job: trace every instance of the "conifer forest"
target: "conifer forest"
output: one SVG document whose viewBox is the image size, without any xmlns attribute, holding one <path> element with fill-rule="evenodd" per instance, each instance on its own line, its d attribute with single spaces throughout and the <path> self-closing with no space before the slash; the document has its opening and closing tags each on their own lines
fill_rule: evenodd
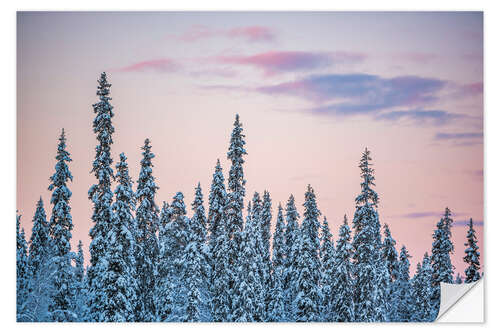
<svg viewBox="0 0 500 333">
<path fill-rule="evenodd" d="M 70 247 L 73 225 L 71 207 L 72 158 L 67 146 L 72 134 L 61 129 L 55 153 L 54 170 L 46 186 L 51 195 L 50 202 L 37 201 L 33 218 L 31 237 L 27 240 L 20 220 L 32 218 L 18 212 L 16 217 L 17 321 L 24 322 L 431 322 L 439 313 L 440 283 L 470 283 L 482 278 L 474 220 L 469 220 L 463 260 L 467 266 L 465 272 L 456 272 L 451 260 L 456 248 L 451 240 L 453 223 L 451 207 L 443 207 L 442 217 L 435 224 L 430 252 L 414 260 L 417 264 L 413 276 L 410 267 L 411 254 L 401 241 L 392 238 L 390 226 L 379 219 L 379 198 L 375 186 L 375 157 L 368 148 L 360 152 L 359 164 L 360 180 L 359 194 L 354 199 L 355 214 L 351 217 L 345 215 L 339 230 L 331 230 L 317 203 L 317 194 L 310 184 L 299 198 L 291 195 L 273 211 L 271 191 L 246 193 L 245 161 L 252 158 L 245 150 L 246 140 L 244 121 L 235 113 L 231 131 L 229 122 L 227 158 L 231 168 L 224 171 L 216 155 L 214 169 L 205 172 L 213 175 L 210 189 L 203 189 L 200 184 L 193 184 L 194 202 L 186 203 L 182 191 L 169 198 L 157 198 L 160 175 L 154 172 L 155 143 L 145 137 L 138 179 L 131 179 L 126 153 L 114 154 L 113 143 L 115 109 L 111 104 L 110 85 L 106 72 L 98 77 L 97 101 L 92 106 L 95 116 L 92 126 L 96 141 L 94 160 L 87 163 L 95 179 L 88 191 L 88 204 L 92 207 L 89 251 L 86 264 L 81 240 L 76 249 Z"/>
</svg>

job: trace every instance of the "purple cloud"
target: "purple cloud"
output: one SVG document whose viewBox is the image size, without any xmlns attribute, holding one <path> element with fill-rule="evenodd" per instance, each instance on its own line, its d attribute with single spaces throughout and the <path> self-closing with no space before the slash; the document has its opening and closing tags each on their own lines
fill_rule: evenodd
<svg viewBox="0 0 500 333">
<path fill-rule="evenodd" d="M 469 225 L 469 220 L 463 220 L 459 221 L 455 221 L 453 222 L 453 226 L 462 227 L 468 227 Z M 477 221 L 473 220 L 473 226 L 476 227 L 476 226 L 483 227 L 484 225 L 484 221 Z"/>
<path fill-rule="evenodd" d="M 481 95 L 483 94 L 483 82 L 477 82 L 473 83 L 464 85 L 457 89 L 456 96 L 461 97 L 465 97 Z"/>
<path fill-rule="evenodd" d="M 231 38 L 241 38 L 246 40 L 250 42 L 267 41 L 273 41 L 275 38 L 275 34 L 270 28 L 262 26 L 248 26 L 246 27 L 242 27 L 234 28 L 228 31 L 226 35 Z"/>
<path fill-rule="evenodd" d="M 436 218 L 440 218 L 444 215 L 442 211 L 424 211 L 422 212 L 415 212 L 407 214 L 400 215 L 394 216 L 392 217 L 401 218 L 414 219 L 431 217 Z M 452 216 L 463 216 L 468 214 L 462 213 L 452 213 Z"/>
<path fill-rule="evenodd" d="M 190 42 L 217 37 L 223 37 L 235 39 L 241 39 L 250 42 L 265 42 L 272 41 L 276 38 L 274 32 L 271 28 L 263 26 L 246 26 L 229 29 L 214 29 L 210 27 L 202 25 L 193 25 L 186 32 L 179 36 L 175 37 L 177 39 L 184 42 Z"/>
<path fill-rule="evenodd" d="M 359 114 L 381 111 L 395 107 L 411 107 L 427 105 L 437 100 L 437 93 L 445 86 L 446 82 L 438 79 L 413 76 L 402 76 L 391 78 L 384 78 L 376 75 L 360 74 L 329 74 L 327 75 L 315 75 L 299 80 L 282 83 L 277 85 L 260 87 L 257 91 L 270 95 L 286 95 L 299 97 L 313 102 L 317 104 L 330 103 L 326 105 L 320 105 L 311 110 L 314 114 L 348 115 Z M 331 103 L 336 100 L 341 100 L 343 102 Z"/>
<path fill-rule="evenodd" d="M 328 53 L 324 52 L 279 51 L 268 51 L 270 52 L 261 53 L 249 56 L 219 56 L 214 59 L 215 63 L 224 64 L 250 66 L 262 69 L 267 76 L 281 72 L 307 70 L 327 67 L 339 63 L 345 63 L 360 62 L 364 60 L 365 56 L 359 53 L 339 52 Z"/>
<path fill-rule="evenodd" d="M 482 139 L 483 137 L 483 133 L 479 132 L 466 132 L 462 133 L 436 133 L 435 138 L 435 140 L 449 140 L 474 139 Z"/>
<path fill-rule="evenodd" d="M 142 72 L 146 71 L 165 72 L 172 72 L 177 71 L 180 67 L 176 62 L 171 59 L 165 58 L 159 58 L 161 59 L 156 59 L 145 61 L 139 62 L 117 69 L 117 71 L 124 72 Z"/>
<path fill-rule="evenodd" d="M 395 57 L 402 60 L 420 64 L 427 64 L 437 58 L 437 55 L 433 53 L 413 52 L 407 52 L 405 53 L 400 53 L 395 55 Z"/>
<path fill-rule="evenodd" d="M 384 121 L 390 121 L 394 122 L 402 120 L 406 120 L 411 121 L 418 125 L 429 125 L 440 126 L 448 123 L 452 121 L 458 119 L 466 117 L 460 114 L 456 114 L 441 110 L 408 110 L 406 111 L 393 111 L 381 114 L 375 116 L 375 120 Z"/>
</svg>

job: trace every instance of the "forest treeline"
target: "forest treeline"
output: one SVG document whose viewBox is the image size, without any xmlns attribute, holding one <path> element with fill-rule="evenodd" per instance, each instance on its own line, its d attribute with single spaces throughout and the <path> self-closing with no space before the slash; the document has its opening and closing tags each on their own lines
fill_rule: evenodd
<svg viewBox="0 0 500 333">
<path fill-rule="evenodd" d="M 87 193 L 93 207 L 89 264 L 85 269 L 81 240 L 76 251 L 71 251 L 70 239 L 73 227 L 70 204 L 72 194 L 67 184 L 74 179 L 69 168 L 71 158 L 66 146 L 66 132 L 62 130 L 57 148 L 55 169 L 48 188 L 51 192 L 49 220 L 41 197 L 36 204 L 31 236 L 28 243 L 20 226 L 21 215 L 17 215 L 17 321 L 76 321 L 99 322 L 207 321 L 228 322 L 257 321 L 327 321 L 350 322 L 397 321 L 433 321 L 439 310 L 440 282 L 453 283 L 455 274 L 451 259 L 455 247 L 451 241 L 452 213 L 446 208 L 433 233 L 432 251 L 419 261 L 414 276 L 410 275 L 410 255 L 404 244 L 398 251 L 388 225 L 381 225 L 378 213 L 379 198 L 376 192 L 370 151 L 365 148 L 360 159 L 361 191 L 355 199 L 355 212 L 351 222 L 345 216 L 336 236 L 332 235 L 328 222 L 318 209 L 315 190 L 308 184 L 300 215 L 293 194 L 284 205 L 280 203 L 273 217 L 270 192 L 256 193 L 246 202 L 244 169 L 245 137 L 239 115 L 235 117 L 227 154 L 231 165 L 226 180 L 219 159 L 216 163 L 205 211 L 205 200 L 201 186 L 197 184 L 189 215 L 181 191 L 159 208 L 156 195 L 158 189 L 153 171 L 153 154 L 150 139 L 144 141 L 139 177 L 135 182 L 130 178 L 126 154 L 122 153 L 114 166 L 111 156 L 114 128 L 111 121 L 114 115 L 106 72 L 98 80 L 98 102 L 92 106 L 95 114 L 93 129 L 98 142 L 92 167 L 95 181 Z M 468 265 L 464 274 L 466 284 L 480 279 L 479 252 L 472 218 L 469 223 L 464 260 Z M 458 274 L 455 283 L 462 283 L 462 277 Z"/>
</svg>

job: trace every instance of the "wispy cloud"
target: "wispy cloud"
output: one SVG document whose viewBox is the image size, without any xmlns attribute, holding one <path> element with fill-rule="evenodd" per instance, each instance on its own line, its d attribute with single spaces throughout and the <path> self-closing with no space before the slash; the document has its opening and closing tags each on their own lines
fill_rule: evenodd
<svg viewBox="0 0 500 333">
<path fill-rule="evenodd" d="M 444 142 L 451 145 L 456 146 L 470 146 L 479 145 L 483 143 L 483 132 L 461 132 L 447 133 L 439 132 L 434 135 L 434 140 L 438 142 Z"/>
<path fill-rule="evenodd" d="M 455 96 L 460 97 L 467 97 L 481 95 L 483 94 L 483 82 L 476 82 L 469 84 L 463 85 L 459 87 L 458 88 L 455 94 Z"/>
<path fill-rule="evenodd" d="M 271 28 L 263 26 L 245 26 L 228 29 L 216 29 L 203 25 L 193 25 L 185 32 L 179 36 L 173 36 L 178 40 L 185 42 L 193 42 L 205 39 L 208 39 L 216 37 L 222 37 L 234 39 L 240 39 L 249 42 L 267 42 L 275 40 L 276 36 L 274 31 Z"/>
<path fill-rule="evenodd" d="M 376 75 L 362 74 L 328 74 L 326 75 L 313 75 L 300 80 L 292 81 L 270 86 L 264 86 L 257 89 L 259 92 L 270 95 L 286 95 L 299 97 L 313 102 L 320 105 L 311 109 L 312 113 L 331 115 L 348 115 L 368 113 L 385 110 L 395 107 L 417 107 L 426 105 L 436 101 L 438 92 L 445 86 L 446 82 L 438 79 L 415 76 L 401 76 L 390 78 L 384 78 Z M 335 103 L 330 103 L 337 100 L 342 100 Z"/>
<path fill-rule="evenodd" d="M 454 221 L 453 223 L 453 226 L 462 227 L 468 227 L 469 225 L 469 220 L 462 220 L 458 221 Z M 484 221 L 479 221 L 473 220 L 473 226 L 476 227 L 476 226 L 483 227 L 484 225 Z"/>
<path fill-rule="evenodd" d="M 438 58 L 437 54 L 432 53 L 418 52 L 406 52 L 404 53 L 398 53 L 392 56 L 396 58 L 396 59 L 414 63 L 421 64 L 427 64 L 434 60 Z"/>
<path fill-rule="evenodd" d="M 384 121 L 395 122 L 403 120 L 409 121 L 415 124 L 420 125 L 428 125 L 439 126 L 447 124 L 452 121 L 462 118 L 467 117 L 460 114 L 451 113 L 443 110 L 407 110 L 405 111 L 393 111 L 380 114 L 376 115 L 374 120 Z"/>
<path fill-rule="evenodd" d="M 261 53 L 248 56 L 235 55 L 231 56 L 219 56 L 214 58 L 215 63 L 224 64 L 248 66 L 254 67 L 263 70 L 266 75 L 271 75 L 282 72 L 310 70 L 312 69 L 323 68 L 333 65 L 343 63 L 352 63 L 364 61 L 365 55 L 359 53 L 341 52 L 312 52 L 290 51 L 268 51 L 270 52 Z"/>
<path fill-rule="evenodd" d="M 483 133 L 479 132 L 472 132 L 452 133 L 442 133 L 440 132 L 435 134 L 435 140 L 453 140 L 474 139 L 483 138 Z"/>
<path fill-rule="evenodd" d="M 406 214 L 391 216 L 396 218 L 413 219 L 426 218 L 430 217 L 437 218 L 441 218 L 443 215 L 443 211 L 424 211 L 420 212 L 415 212 Z M 457 216 L 463 216 L 468 214 L 462 213 L 452 213 L 452 217 Z"/>
<path fill-rule="evenodd" d="M 115 71 L 126 72 L 143 72 L 147 71 L 160 72 L 174 72 L 180 69 L 180 65 L 173 60 L 168 58 L 160 58 L 156 59 L 138 62 L 124 67 L 119 68 Z"/>
<path fill-rule="evenodd" d="M 226 35 L 231 38 L 241 38 L 246 40 L 250 42 L 269 41 L 273 41 L 275 38 L 275 34 L 270 28 L 262 26 L 248 26 L 246 27 L 239 27 L 231 29 L 227 31 Z"/>
</svg>

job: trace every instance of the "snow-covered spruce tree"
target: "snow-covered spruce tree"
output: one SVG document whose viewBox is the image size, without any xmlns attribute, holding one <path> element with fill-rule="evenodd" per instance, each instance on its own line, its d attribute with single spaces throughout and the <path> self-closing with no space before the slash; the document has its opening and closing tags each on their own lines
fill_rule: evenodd
<svg viewBox="0 0 500 333">
<path fill-rule="evenodd" d="M 187 299 L 187 285 L 184 276 L 185 263 L 183 262 L 185 254 L 185 250 L 190 240 L 190 221 L 186 214 L 186 207 L 184 201 L 184 196 L 182 192 L 177 192 L 174 196 L 172 202 L 169 207 L 170 222 L 166 226 L 164 246 L 164 251 L 166 258 L 162 258 L 162 261 L 166 261 L 170 264 L 168 282 L 174 285 L 174 292 L 173 296 L 174 303 L 172 307 L 171 320 L 181 320 L 184 316 L 184 310 Z"/>
<path fill-rule="evenodd" d="M 85 279 L 84 259 L 83 250 L 83 245 L 80 239 L 77 247 L 78 251 L 74 259 L 75 264 L 74 269 L 74 275 L 73 288 L 75 292 L 75 311 L 78 317 L 78 321 L 84 321 L 87 310 L 86 306 L 87 296 L 86 292 Z"/>
<path fill-rule="evenodd" d="M 49 319 L 46 317 L 51 293 L 51 282 L 50 278 L 54 269 L 52 259 L 53 255 L 52 246 L 46 214 L 41 196 L 37 203 L 35 213 L 33 219 L 33 224 L 31 236 L 29 244 L 28 271 L 30 273 L 29 288 L 29 293 L 25 304 L 22 318 L 17 319 L 21 321 L 45 321 Z"/>
<path fill-rule="evenodd" d="M 303 223 L 301 227 L 301 236 L 298 269 L 298 276 L 295 288 L 297 295 L 294 301 L 295 317 L 296 321 L 316 321 L 320 320 L 321 292 L 319 283 L 320 281 L 320 263 L 319 254 L 320 242 L 318 233 L 319 225 L 319 217 L 321 214 L 317 207 L 315 192 L 309 184 L 305 196 L 304 208 L 305 208 Z"/>
<path fill-rule="evenodd" d="M 202 296 L 200 291 L 203 287 L 203 267 L 205 259 L 200 242 L 199 236 L 196 231 L 197 226 L 192 219 L 189 235 L 188 243 L 184 250 L 184 255 L 182 259 L 183 268 L 182 269 L 183 276 L 182 277 L 185 283 L 187 291 L 186 299 L 183 310 L 183 316 L 180 320 L 187 322 L 196 322 L 200 321 L 202 314 Z"/>
<path fill-rule="evenodd" d="M 158 316 L 157 320 L 162 322 L 174 320 L 171 316 L 173 312 L 174 302 L 174 292 L 175 287 L 173 281 L 173 263 L 171 263 L 170 250 L 171 246 L 169 229 L 172 216 L 172 210 L 167 202 L 163 201 L 163 205 L 160 212 L 159 235 L 159 251 L 158 274 L 158 282 L 155 293 Z"/>
<path fill-rule="evenodd" d="M 26 317 L 24 316 L 25 312 L 25 304 L 27 300 L 28 296 L 29 281 L 30 277 L 28 264 L 27 247 L 24 230 L 20 228 L 20 223 L 21 215 L 16 215 L 16 284 L 17 312 L 17 321 L 28 321 Z"/>
<path fill-rule="evenodd" d="M 36 210 L 33 219 L 33 223 L 32 232 L 29 244 L 29 255 L 28 259 L 29 271 L 31 272 L 33 280 L 37 279 L 43 265 L 50 259 L 51 253 L 49 228 L 42 198 L 40 197 L 36 205 Z"/>
<path fill-rule="evenodd" d="M 49 225 L 49 232 L 52 239 L 54 255 L 54 265 L 55 271 L 53 276 L 52 283 L 54 289 L 50 301 L 48 310 L 51 320 L 59 322 L 74 321 L 78 319 L 75 312 L 74 295 L 70 287 L 73 279 L 73 270 L 71 264 L 71 249 L 70 240 L 72 236 L 71 231 L 73 227 L 70 204 L 69 203 L 72 194 L 66 184 L 69 180 L 73 180 L 72 174 L 69 170 L 67 163 L 71 162 L 70 154 L 66 150 L 66 136 L 63 128 L 59 141 L 56 158 L 55 172 L 50 178 L 51 183 L 48 188 L 52 193 L 51 199 L 52 209 L 52 213 Z"/>
<path fill-rule="evenodd" d="M 241 233 L 238 261 L 236 266 L 235 293 L 232 295 L 233 299 L 233 309 L 231 321 L 240 322 L 245 322 L 262 321 L 263 307 L 262 279 L 260 274 L 262 262 L 261 251 L 261 236 L 259 224 L 260 224 L 260 213 L 257 213 L 260 208 L 252 209 L 252 204 L 248 203 L 248 214 L 244 229 Z"/>
<path fill-rule="evenodd" d="M 468 266 L 465 271 L 465 283 L 470 283 L 480 279 L 479 269 L 480 271 L 480 261 L 479 263 L 480 252 L 478 251 L 477 240 L 475 232 L 473 225 L 472 217 L 469 222 L 469 229 L 467 235 L 467 243 L 463 244 L 466 246 L 465 253 L 464 261 Z"/>
<path fill-rule="evenodd" d="M 205 242 L 207 235 L 206 224 L 207 224 L 204 206 L 203 205 L 203 196 L 201 186 L 199 181 L 195 190 L 195 195 L 194 200 L 191 206 L 194 213 L 193 217 L 191 220 L 191 230 L 195 235 L 196 239 L 201 243 Z"/>
<path fill-rule="evenodd" d="M 397 284 L 395 282 L 398 276 L 398 270 L 399 266 L 398 261 L 398 253 L 395 247 L 396 241 L 392 237 L 389 227 L 386 223 L 384 226 L 384 232 L 385 238 L 382 247 L 382 257 L 386 265 L 387 271 L 390 278 L 387 299 L 388 297 L 388 312 L 387 316 L 389 321 L 397 321 L 398 313 L 398 306 L 399 292 Z"/>
<path fill-rule="evenodd" d="M 337 246 L 335 251 L 334 274 L 331 292 L 333 296 L 332 305 L 332 310 L 335 316 L 333 321 L 340 322 L 351 322 L 355 320 L 354 309 L 354 294 L 352 278 L 352 265 L 351 261 L 352 255 L 352 247 L 350 243 L 351 239 L 350 230 L 346 215 L 344 215 L 344 221 L 339 230 L 339 234 L 337 242 Z"/>
<path fill-rule="evenodd" d="M 272 282 L 271 275 L 272 267 L 270 250 L 271 238 L 271 231 L 272 209 L 272 201 L 269 192 L 265 190 L 263 196 L 262 205 L 261 222 L 260 227 L 262 236 L 261 236 L 263 252 L 262 258 L 263 258 L 263 281 L 264 305 L 265 307 L 264 311 L 266 314 L 269 312 L 269 308 L 271 301 L 271 294 Z M 264 320 L 266 320 L 267 314 Z"/>
<path fill-rule="evenodd" d="M 320 320 L 320 309 L 321 295 L 318 283 L 319 273 L 318 269 L 314 268 L 316 265 L 316 258 L 314 258 L 314 246 L 306 230 L 302 226 L 300 236 L 300 249 L 297 269 L 298 269 L 296 284 L 294 288 L 296 296 L 292 304 L 292 307 L 294 311 L 294 320 L 300 322 L 308 322 Z"/>
<path fill-rule="evenodd" d="M 275 227 L 275 231 L 273 237 L 273 255 L 272 257 L 273 273 L 278 270 L 285 271 L 286 257 L 287 254 L 286 251 L 285 224 L 283 214 L 283 209 L 280 202 L 278 206 L 278 210 L 277 219 Z"/>
<path fill-rule="evenodd" d="M 460 273 L 457 273 L 456 277 L 454 281 L 455 284 L 461 284 L 463 283 L 463 279 Z"/>
<path fill-rule="evenodd" d="M 113 214 L 109 231 L 105 238 L 106 244 L 106 250 L 105 257 L 106 261 L 105 272 L 103 279 L 103 289 L 107 302 L 104 307 L 104 311 L 102 320 L 108 322 L 130 322 L 135 320 L 134 311 L 134 307 L 137 302 L 137 284 L 135 278 L 135 241 L 133 233 L 134 227 L 134 223 L 133 212 L 135 208 L 135 199 L 128 167 L 127 159 L 124 153 L 120 153 L 120 160 L 116 165 L 116 178 L 118 182 L 115 191 L 115 201 L 112 206 Z"/>
<path fill-rule="evenodd" d="M 283 213 L 283 209 L 280 202 L 278 209 L 277 220 L 273 240 L 272 271 L 272 281 L 270 293 L 271 297 L 270 296 L 271 301 L 268 310 L 268 321 L 275 322 L 286 321 L 285 310 L 285 296 L 283 287 L 284 283 L 284 277 L 286 258 L 286 250 L 285 227 Z"/>
<path fill-rule="evenodd" d="M 229 268 L 232 270 L 228 286 L 229 290 L 233 293 L 235 284 L 236 273 L 234 270 L 235 264 L 238 260 L 238 255 L 237 250 L 240 246 L 239 231 L 243 231 L 243 215 L 245 191 L 245 185 L 246 181 L 244 178 L 243 166 L 244 162 L 243 157 L 247 153 L 244 147 L 245 143 L 242 125 L 239 120 L 238 113 L 235 118 L 234 126 L 231 136 L 229 149 L 226 157 L 231 161 L 231 167 L 229 173 L 228 181 L 227 202 L 225 206 L 225 214 L 227 230 L 229 238 Z M 232 317 L 236 317 L 233 313 Z"/>
<path fill-rule="evenodd" d="M 96 115 L 93 122 L 93 130 L 97 137 L 98 144 L 95 149 L 96 152 L 91 171 L 96 177 L 97 183 L 91 186 L 88 193 L 88 197 L 92 201 L 93 207 L 92 221 L 95 223 L 90 230 L 89 234 L 91 238 L 91 242 L 89 247 L 90 255 L 90 266 L 87 271 L 88 293 L 88 321 L 104 321 L 103 313 L 107 301 L 103 292 L 103 280 L 105 269 L 106 241 L 105 239 L 110 227 L 112 216 L 112 211 L 111 207 L 113 196 L 111 188 L 111 182 L 114 178 L 113 171 L 111 167 L 113 162 L 111 156 L 112 135 L 114 131 L 111 120 L 114 115 L 113 111 L 113 107 L 110 103 L 111 98 L 109 96 L 111 84 L 107 80 L 107 76 L 104 71 L 98 80 L 97 94 L 99 101 L 93 105 L 93 110 Z"/>
<path fill-rule="evenodd" d="M 199 313 L 200 313 L 199 320 L 207 321 L 210 320 L 210 305 L 209 280 L 211 275 L 210 258 L 210 254 L 207 242 L 207 219 L 203 203 L 204 203 L 202 191 L 200 183 L 199 182 L 195 190 L 195 195 L 193 203 L 191 205 L 194 214 L 190 222 L 189 228 L 191 241 L 195 241 L 198 248 L 196 253 L 199 257 L 200 273 L 199 279 L 201 284 L 198 287 L 200 296 Z"/>
<path fill-rule="evenodd" d="M 386 223 L 384 226 L 384 234 L 385 236 L 382 248 L 382 256 L 386 263 L 388 271 L 391 277 L 391 282 L 396 280 L 398 264 L 398 253 L 395 247 L 396 241 L 392 237 L 389 227 Z"/>
<path fill-rule="evenodd" d="M 412 314 L 412 321 L 421 322 L 428 322 L 434 320 L 432 304 L 431 299 L 433 291 L 432 282 L 432 269 L 429 256 L 426 251 L 423 259 L 422 264 L 418 263 L 416 272 L 414 277 L 412 280 L 412 296 L 414 307 Z"/>
<path fill-rule="evenodd" d="M 152 172 L 153 165 L 152 160 L 155 156 L 151 151 L 150 139 L 146 139 L 143 148 L 143 158 L 140 163 L 141 167 L 140 174 L 137 183 L 136 199 L 139 203 L 136 212 L 137 237 L 136 241 L 138 250 L 135 256 L 138 288 L 137 293 L 138 300 L 135 313 L 135 320 L 144 322 L 157 321 L 157 310 L 155 302 L 155 292 L 158 278 L 157 269 L 159 250 L 157 235 L 158 227 L 158 215 L 159 209 L 155 202 L 155 195 L 158 188 L 155 183 L 155 179 Z"/>
<path fill-rule="evenodd" d="M 224 210 L 226 201 L 226 193 L 223 174 L 219 159 L 218 159 L 213 176 L 209 198 L 208 227 L 210 232 L 209 239 L 209 248 L 211 263 L 211 273 L 210 282 L 212 298 L 211 303 L 211 310 L 212 320 L 218 322 L 227 321 L 230 313 L 231 303 L 230 294 L 227 288 L 229 284 L 231 273 L 229 263 L 229 237 L 225 222 Z"/>
<path fill-rule="evenodd" d="M 396 286 L 397 298 L 396 307 L 397 305 L 397 315 L 395 320 L 399 322 L 407 322 L 411 321 L 411 316 L 413 312 L 413 305 L 411 297 L 410 274 L 409 270 L 410 264 L 409 260 L 410 256 L 405 246 L 403 245 L 400 252 L 399 265 L 398 269 L 397 278 L 395 282 Z"/>
<path fill-rule="evenodd" d="M 258 192 L 255 192 L 252 199 L 251 212 L 251 220 L 246 220 L 251 222 L 252 226 L 250 226 L 248 222 L 245 227 L 248 227 L 248 232 L 244 233 L 244 237 L 253 237 L 254 249 L 256 253 L 256 261 L 254 266 L 258 275 L 260 285 L 258 290 L 261 294 L 257 296 L 260 299 L 259 306 L 256 310 L 255 317 L 257 321 L 266 321 L 267 307 L 268 303 L 265 301 L 268 297 L 267 292 L 269 277 L 269 270 L 268 261 L 265 260 L 266 252 L 264 248 L 262 237 L 262 228 L 263 224 L 262 220 L 264 212 L 263 209 L 263 203 Z M 251 228 L 255 229 L 256 235 L 250 233 Z"/>
<path fill-rule="evenodd" d="M 321 271 L 320 283 L 321 289 L 321 294 L 322 298 L 321 303 L 321 316 L 323 321 L 329 322 L 334 321 L 335 317 L 334 309 L 332 308 L 334 296 L 332 292 L 332 288 L 334 284 L 335 274 L 335 250 L 327 219 L 325 216 L 321 228 L 321 239 L 320 237 L 321 245 L 320 249 Z"/>
<path fill-rule="evenodd" d="M 433 234 L 432 252 L 431 259 L 431 263 L 433 271 L 433 294 L 432 298 L 435 317 L 438 314 L 440 305 L 440 282 L 449 283 L 453 283 L 453 276 L 454 266 L 452 265 L 450 256 L 454 250 L 454 246 L 451 240 L 451 226 L 453 222 L 451 216 L 451 212 L 447 206 L 445 209 L 444 217 L 440 219 Z"/>
<path fill-rule="evenodd" d="M 298 268 L 300 249 L 300 242 L 301 238 L 299 224 L 298 222 L 300 218 L 295 205 L 295 200 L 292 194 L 290 196 L 286 206 L 286 219 L 287 223 L 285 233 L 285 241 L 286 257 L 284 275 L 284 284 L 283 288 L 285 293 L 285 312 L 287 315 L 287 320 L 294 320 L 293 302 L 296 296 L 295 286 L 297 282 L 298 274 Z"/>
<path fill-rule="evenodd" d="M 378 213 L 376 209 L 378 202 L 378 195 L 371 187 L 375 185 L 371 161 L 370 152 L 366 148 L 363 153 L 359 166 L 361 170 L 361 193 L 356 198 L 356 208 L 353 221 L 354 233 L 353 246 L 354 252 L 353 256 L 354 268 L 354 296 L 356 321 L 362 322 L 385 321 L 387 314 L 386 300 L 383 296 L 386 294 L 385 267 L 378 267 L 384 264 L 381 259 L 380 247 L 381 247 Z"/>
</svg>

